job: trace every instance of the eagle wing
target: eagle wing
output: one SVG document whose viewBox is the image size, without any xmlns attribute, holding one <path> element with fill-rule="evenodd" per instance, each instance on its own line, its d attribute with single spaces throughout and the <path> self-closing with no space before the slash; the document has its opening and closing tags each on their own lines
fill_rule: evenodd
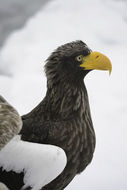
<svg viewBox="0 0 127 190">
<path fill-rule="evenodd" d="M 16 118 L 14 117 L 16 113 L 13 107 L 8 104 L 2 97 L 1 99 L 2 105 L 1 109 L 2 117 L 0 117 L 0 137 L 4 136 L 1 130 L 4 130 L 4 134 L 9 135 L 10 135 L 6 142 L 5 142 L 6 146 L 1 146 L 2 148 L 0 152 L 0 181 L 7 185 L 10 190 L 15 190 L 13 189 L 20 190 L 24 184 L 24 188 L 31 187 L 37 189 L 39 189 L 45 185 L 49 183 L 55 178 L 62 172 L 66 165 L 67 160 L 65 152 L 59 147 L 51 145 L 46 145 L 46 143 L 42 144 L 44 142 L 46 142 L 49 126 L 49 122 L 43 122 L 39 121 L 37 125 L 35 121 L 33 126 L 33 120 L 30 118 L 23 117 L 23 127 L 20 133 L 22 141 L 19 136 L 14 137 L 18 132 L 11 135 L 10 134 L 13 129 L 17 123 L 14 123 Z M 9 112 L 13 110 L 13 114 Z M 14 138 L 11 140 L 13 136 Z"/>
</svg>

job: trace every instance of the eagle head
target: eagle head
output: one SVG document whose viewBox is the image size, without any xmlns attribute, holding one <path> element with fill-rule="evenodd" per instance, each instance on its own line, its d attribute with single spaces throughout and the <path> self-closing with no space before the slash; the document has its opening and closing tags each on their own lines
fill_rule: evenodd
<svg viewBox="0 0 127 190">
<path fill-rule="evenodd" d="M 64 81 L 71 82 L 72 84 L 82 80 L 86 75 L 88 72 L 95 69 L 100 70 L 109 70 L 109 73 L 111 73 L 112 68 L 110 60 L 104 55 L 98 52 L 94 52 L 82 41 L 73 41 L 75 42 L 68 43 L 61 46 L 56 49 L 49 57 L 46 62 L 45 66 L 45 70 L 47 78 L 47 80 L 51 83 L 63 82 Z"/>
</svg>

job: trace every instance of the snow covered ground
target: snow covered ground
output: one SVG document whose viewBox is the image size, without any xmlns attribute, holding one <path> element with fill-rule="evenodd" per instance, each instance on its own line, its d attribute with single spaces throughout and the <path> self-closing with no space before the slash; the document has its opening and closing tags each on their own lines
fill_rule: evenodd
<svg viewBox="0 0 127 190">
<path fill-rule="evenodd" d="M 111 76 L 109 77 L 108 72 L 98 71 L 93 71 L 84 79 L 88 90 L 93 121 L 97 138 L 97 142 L 96 149 L 92 163 L 82 174 L 76 177 L 73 181 L 66 189 L 69 190 L 85 189 L 90 190 L 121 190 L 127 190 L 127 184 L 126 178 L 127 174 L 127 127 L 127 103 L 126 99 L 127 95 L 127 89 L 126 85 L 127 79 L 127 63 L 127 1 L 125 0 L 71 0 L 53 0 L 41 11 L 28 21 L 24 28 L 13 33 L 8 39 L 1 50 L 0 55 L 0 73 L 4 73 L 0 77 L 0 93 L 22 114 L 26 113 L 32 109 L 44 96 L 46 91 L 46 79 L 43 69 L 44 61 L 57 46 L 70 41 L 80 39 L 87 43 L 89 47 L 93 50 L 99 51 L 107 55 L 112 60 L 113 70 Z"/>
</svg>

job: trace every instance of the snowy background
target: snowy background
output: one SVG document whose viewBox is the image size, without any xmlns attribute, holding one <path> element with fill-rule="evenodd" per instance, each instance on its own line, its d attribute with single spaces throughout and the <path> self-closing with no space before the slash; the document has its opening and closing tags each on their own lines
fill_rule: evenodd
<svg viewBox="0 0 127 190">
<path fill-rule="evenodd" d="M 41 0 L 37 7 L 31 14 L 27 15 L 21 27 L 13 26 L 12 30 L 11 26 L 4 29 L 9 33 L 4 37 L 0 36 L 2 44 L 0 51 L 0 94 L 4 96 L 19 112 L 21 114 L 27 113 L 29 111 L 41 101 L 45 94 L 46 90 L 46 80 L 43 68 L 44 62 L 51 52 L 58 46 L 70 41 L 80 39 L 87 43 L 92 50 L 99 51 L 107 55 L 111 60 L 113 68 L 110 78 L 108 72 L 98 71 L 92 71 L 85 79 L 86 84 L 89 96 L 92 115 L 97 141 L 96 149 L 92 163 L 82 174 L 76 177 L 66 189 L 71 190 L 83 189 L 90 190 L 126 190 L 127 188 L 127 103 L 126 99 L 127 95 L 127 13 L 127 0 L 56 0 L 52 0 L 44 4 Z M 12 14 L 15 9 L 11 4 L 11 0 L 10 1 L 10 7 L 8 11 L 12 10 Z M 23 17 L 25 13 L 25 7 L 19 15 Z M 29 1 L 28 8 L 34 5 L 33 1 Z M 3 25 L 0 25 L 0 28 L 2 32 Z M 12 19 L 17 18 L 17 14 Z M 4 0 L 8 4 L 8 0 Z M 11 20 L 7 24 L 8 27 Z M 26 1 L 23 1 L 25 6 Z"/>
</svg>

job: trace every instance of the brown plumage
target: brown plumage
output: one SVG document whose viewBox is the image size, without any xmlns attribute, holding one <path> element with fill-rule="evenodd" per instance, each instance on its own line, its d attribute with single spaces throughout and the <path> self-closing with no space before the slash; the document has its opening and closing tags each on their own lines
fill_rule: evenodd
<svg viewBox="0 0 127 190">
<path fill-rule="evenodd" d="M 0 94 L 0 150 L 16 135 L 20 132 L 22 126 L 22 122 L 21 118 L 18 113 L 1 95 Z"/>
<path fill-rule="evenodd" d="M 76 175 L 82 172 L 91 161 L 92 159 L 95 147 L 95 135 L 91 118 L 90 110 L 87 92 L 85 85 L 83 80 L 86 75 L 91 69 L 86 69 L 80 66 L 83 62 L 83 58 L 91 54 L 91 51 L 86 44 L 81 41 L 77 41 L 75 42 L 69 43 L 62 46 L 52 53 L 50 57 L 46 61 L 45 69 L 47 80 L 47 92 L 45 97 L 41 103 L 29 113 L 22 117 L 23 121 L 23 127 L 21 131 L 22 137 L 23 140 L 33 142 L 56 145 L 62 148 L 65 152 L 67 156 L 67 164 L 63 172 L 53 181 L 41 189 L 44 190 L 63 190 L 71 181 Z M 22 183 L 22 175 L 18 176 L 13 174 L 16 180 L 12 185 L 11 178 L 12 180 L 12 173 L 6 173 L 6 179 L 6 183 L 11 190 L 20 190 Z M 0 176 L 5 175 L 5 173 Z"/>
</svg>

